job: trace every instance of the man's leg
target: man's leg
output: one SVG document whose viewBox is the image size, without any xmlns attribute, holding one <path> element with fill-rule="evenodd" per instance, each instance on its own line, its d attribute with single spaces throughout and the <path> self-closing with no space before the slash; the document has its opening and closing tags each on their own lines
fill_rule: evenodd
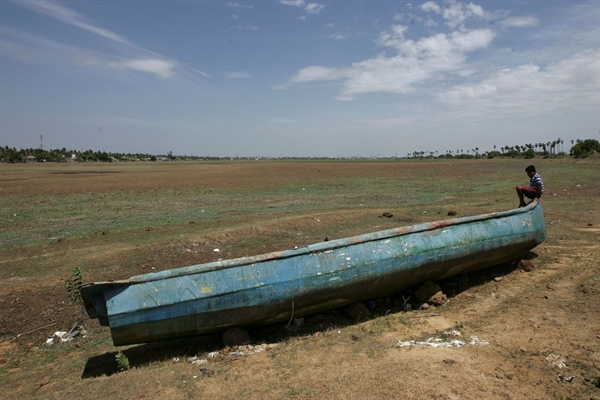
<svg viewBox="0 0 600 400">
<path fill-rule="evenodd" d="M 527 205 L 526 204 L 524 200 L 523 187 L 521 186 L 517 186 L 516 189 L 517 193 L 520 203 L 519 202 L 519 207 L 523 207 Z"/>
</svg>

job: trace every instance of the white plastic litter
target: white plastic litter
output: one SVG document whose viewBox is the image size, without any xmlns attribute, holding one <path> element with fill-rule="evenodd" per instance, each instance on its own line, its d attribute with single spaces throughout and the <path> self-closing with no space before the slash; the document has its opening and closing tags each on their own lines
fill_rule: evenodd
<svg viewBox="0 0 600 400">
<path fill-rule="evenodd" d="M 551 354 L 546 357 L 546 361 L 548 361 L 550 365 L 555 366 L 559 368 L 564 368 L 566 365 L 566 360 L 562 357 L 559 355 L 553 354 Z"/>
<path fill-rule="evenodd" d="M 214 352 L 208 353 L 207 358 L 215 358 L 221 355 L 226 356 L 240 356 L 249 355 L 255 353 L 259 353 L 265 351 L 270 350 L 278 346 L 276 344 L 262 344 L 258 345 L 248 345 L 236 346 L 230 350 L 219 352 L 218 351 Z"/>
<path fill-rule="evenodd" d="M 47 345 L 51 345 L 55 343 L 62 343 L 67 342 L 73 340 L 74 337 L 80 334 L 80 330 L 74 330 L 70 333 L 65 331 L 57 331 L 50 337 L 46 340 L 45 344 Z"/>
<path fill-rule="evenodd" d="M 478 337 L 472 336 L 469 342 L 457 339 L 445 340 L 439 337 L 435 338 L 430 338 L 424 341 L 418 341 L 412 340 L 404 341 L 400 341 L 393 346 L 395 347 L 411 347 L 415 346 L 428 347 L 440 348 L 459 347 L 466 345 L 485 345 L 489 344 L 487 341 L 481 340 Z M 446 333 L 444 335 L 453 336 L 461 336 L 461 332 L 454 330 Z"/>
</svg>

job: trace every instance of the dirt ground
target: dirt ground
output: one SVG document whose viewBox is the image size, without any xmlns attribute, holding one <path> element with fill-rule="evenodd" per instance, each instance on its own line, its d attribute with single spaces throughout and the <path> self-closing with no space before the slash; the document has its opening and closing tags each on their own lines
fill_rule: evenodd
<svg viewBox="0 0 600 400">
<path fill-rule="evenodd" d="M 373 230 L 445 218 L 450 209 L 463 216 L 510 208 L 517 203 L 512 187 L 464 197 L 452 193 L 430 205 L 376 206 L 377 195 L 365 198 L 372 206 L 320 207 L 296 212 L 280 212 L 279 205 L 265 206 L 263 219 L 241 212 L 204 224 L 200 221 L 115 231 L 96 230 L 75 239 L 71 237 L 25 247 L 5 246 L 0 254 L 0 398 L 236 399 L 240 398 L 361 399 L 600 399 L 600 182 L 588 178 L 600 172 L 598 158 L 576 163 L 572 160 L 535 160 L 539 171 L 544 171 L 547 190 L 543 198 L 548 240 L 514 262 L 437 282 L 449 299 L 444 305 L 427 307 L 418 302 L 413 289 L 368 303 L 294 320 L 289 323 L 250 330 L 251 342 L 240 346 L 225 346 L 220 335 L 114 348 L 108 330 L 86 316 L 80 306 L 71 304 L 64 284 L 77 260 L 82 260 L 84 281 L 124 278 L 158 270 L 290 248 L 319 241 L 326 237 L 342 237 L 367 232 L 353 221 L 364 221 Z M 146 192 L 201 186 L 203 193 L 242 187 L 258 190 L 267 183 L 280 187 L 299 181 L 304 184 L 323 171 L 329 175 L 313 185 L 361 176 L 382 180 L 402 178 L 460 181 L 505 174 L 524 184 L 523 161 L 480 160 L 449 165 L 426 161 L 397 164 L 286 163 L 274 168 L 260 163 L 181 167 L 175 173 L 167 168 L 147 170 L 118 167 L 54 167 L 52 176 L 42 169 L 14 170 L 1 165 L 0 180 L 5 223 L 13 206 L 7 202 L 20 196 L 68 196 L 78 193 L 109 193 L 138 190 Z M 45 344 L 55 331 L 79 331 L 72 341 Z M 127 358 L 131 368 L 124 370 L 115 362 L 120 350 Z M 251 249 L 243 245 L 259 238 L 261 246 Z M 37 229 L 31 221 L 18 229 Z M 570 170 L 580 181 L 563 176 Z"/>
</svg>

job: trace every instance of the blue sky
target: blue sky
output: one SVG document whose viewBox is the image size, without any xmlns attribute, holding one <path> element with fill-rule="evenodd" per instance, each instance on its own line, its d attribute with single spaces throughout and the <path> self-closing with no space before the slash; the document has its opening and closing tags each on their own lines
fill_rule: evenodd
<svg viewBox="0 0 600 400">
<path fill-rule="evenodd" d="M 597 138 L 600 127 L 600 1 L 563 1 L 537 0 L 460 2 L 455 0 L 416 2 L 392 1 L 332 1 L 312 2 L 300 0 L 236 1 L 48 1 L 0 0 L 0 146 L 38 148 L 43 134 L 43 147 L 161 154 L 227 156 L 404 156 L 414 151 L 481 150 L 563 139 L 567 150 L 571 140 Z"/>
</svg>

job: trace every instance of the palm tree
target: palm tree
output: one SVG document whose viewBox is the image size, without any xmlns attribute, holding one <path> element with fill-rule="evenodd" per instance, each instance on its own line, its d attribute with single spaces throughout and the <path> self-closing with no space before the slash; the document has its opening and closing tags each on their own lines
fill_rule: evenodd
<svg viewBox="0 0 600 400">
<path fill-rule="evenodd" d="M 560 138 L 557 140 L 560 142 L 561 148 L 561 153 L 564 153 L 564 147 L 563 145 L 564 141 Z"/>
</svg>

